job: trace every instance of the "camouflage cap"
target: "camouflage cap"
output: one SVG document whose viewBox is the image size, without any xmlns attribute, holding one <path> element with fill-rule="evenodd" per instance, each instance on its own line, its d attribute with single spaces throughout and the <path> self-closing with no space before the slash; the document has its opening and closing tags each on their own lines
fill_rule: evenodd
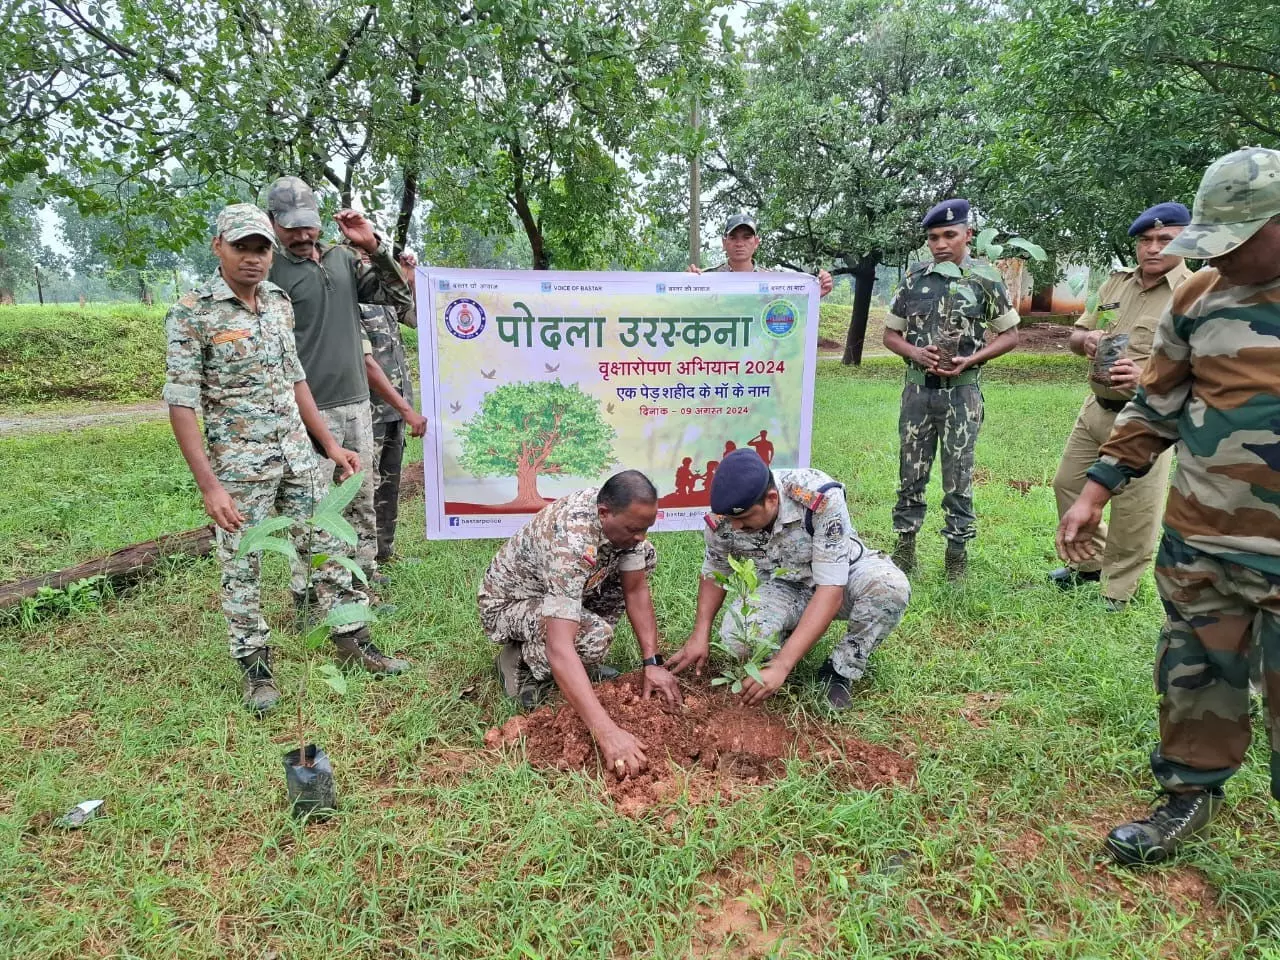
<svg viewBox="0 0 1280 960">
<path fill-rule="evenodd" d="M 730 216 L 726 222 L 722 235 L 726 237 L 736 228 L 742 226 L 748 227 L 754 234 L 758 235 L 759 231 L 757 222 L 755 217 L 746 213 L 741 213 Z"/>
<path fill-rule="evenodd" d="M 281 177 L 270 186 L 268 193 L 267 209 L 276 223 L 282 227 L 289 229 L 304 227 L 320 228 L 321 224 L 317 202 L 311 189 L 302 179 L 295 177 Z"/>
<path fill-rule="evenodd" d="M 1201 259 L 1210 259 L 1224 255 L 1247 241 L 1273 217 L 1280 213 L 1280 151 L 1251 147 L 1222 156 L 1207 168 L 1196 195 L 1190 225 L 1163 250 L 1164 255 Z"/>
<path fill-rule="evenodd" d="M 274 243 L 275 237 L 270 221 L 265 213 L 256 205 L 244 203 L 228 205 L 218 215 L 216 223 L 218 236 L 229 242 L 234 242 L 252 236 L 261 235 Z"/>
</svg>

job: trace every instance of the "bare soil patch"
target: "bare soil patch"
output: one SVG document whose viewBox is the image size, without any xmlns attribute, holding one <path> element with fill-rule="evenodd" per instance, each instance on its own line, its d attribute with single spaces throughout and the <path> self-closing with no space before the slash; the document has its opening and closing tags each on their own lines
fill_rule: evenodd
<svg viewBox="0 0 1280 960">
<path fill-rule="evenodd" d="M 1049 322 L 1023 324 L 1019 329 L 1019 337 L 1018 350 L 1023 352 L 1046 353 L 1067 352 L 1067 343 L 1074 328 L 1070 325 Z"/>
<path fill-rule="evenodd" d="M 686 686 L 683 707 L 670 708 L 657 699 L 641 700 L 642 678 L 637 672 L 597 686 L 597 694 L 610 716 L 644 743 L 651 767 L 638 777 L 619 779 L 611 772 L 601 770 L 593 740 L 581 720 L 566 703 L 543 707 L 528 715 L 515 717 L 487 732 L 484 743 L 491 748 L 511 747 L 522 742 L 525 756 L 534 767 L 564 771 L 601 771 L 609 794 L 621 813 L 634 817 L 684 794 L 693 803 L 710 802 L 731 794 L 737 786 L 760 784 L 783 775 L 788 757 L 827 765 L 843 787 L 868 790 L 912 780 L 915 764 L 895 751 L 857 739 L 837 729 L 814 723 L 793 723 L 759 709 L 745 708 L 734 698 L 701 685 Z"/>
</svg>

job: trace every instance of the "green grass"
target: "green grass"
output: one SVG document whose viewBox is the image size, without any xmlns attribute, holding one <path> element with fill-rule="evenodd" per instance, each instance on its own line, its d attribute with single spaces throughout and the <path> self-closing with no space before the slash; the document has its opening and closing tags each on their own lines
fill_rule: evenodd
<svg viewBox="0 0 1280 960">
<path fill-rule="evenodd" d="M 158 399 L 163 380 L 165 343 L 163 307 L 94 304 L 82 309 L 76 306 L 0 306 L 0 404 L 25 404 L 55 401 L 128 401 Z"/>
<path fill-rule="evenodd" d="M 914 784 L 867 794 L 840 790 L 822 770 L 796 763 L 786 778 L 708 806 L 677 799 L 634 821 L 617 815 L 592 776 L 544 773 L 481 750 L 482 731 L 509 715 L 490 678 L 492 652 L 475 619 L 474 586 L 496 544 L 423 542 L 421 503 L 407 504 L 390 594 L 399 611 L 374 630 L 383 646 L 414 658 L 412 673 L 383 683 L 356 677 L 345 700 L 314 683 L 314 732 L 334 760 L 343 809 L 329 824 L 296 827 L 284 812 L 281 755 L 293 738 L 288 710 L 255 722 L 242 713 L 218 607 L 215 563 L 185 562 L 103 608 L 0 633 L 0 955 L 18 957 L 824 957 L 1040 958 L 1273 957 L 1280 932 L 1280 821 L 1266 794 L 1265 755 L 1257 748 L 1230 788 L 1230 811 L 1169 870 L 1121 871 L 1099 859 L 1100 834 L 1150 799 L 1146 758 L 1155 730 L 1149 663 L 1161 612 L 1150 581 L 1129 611 L 1108 616 L 1090 590 L 1067 596 L 1046 584 L 1055 514 L 1051 490 L 1041 484 L 1022 496 L 1008 481 L 1048 482 L 1083 392 L 1077 383 L 988 383 L 977 501 L 981 530 L 968 583 L 956 588 L 942 580 L 936 479 L 909 613 L 876 655 L 855 709 L 839 721 L 855 734 L 912 753 L 919 772 Z M 873 545 L 888 547 L 896 462 L 897 384 L 824 365 L 817 393 L 814 463 L 845 481 L 859 530 Z M 676 646 L 691 627 L 700 537 L 662 534 L 654 594 L 666 648 Z M 106 797 L 110 816 L 74 834 L 49 827 L 49 818 L 86 797 Z M 290 614 L 282 567 L 270 563 L 268 618 L 278 628 Z M 803 683 L 769 705 L 775 712 L 813 711 L 812 689 Z M 280 663 L 290 701 L 301 665 L 296 641 L 281 639 Z M 635 643 L 621 637 L 613 660 L 634 666 Z"/>
</svg>

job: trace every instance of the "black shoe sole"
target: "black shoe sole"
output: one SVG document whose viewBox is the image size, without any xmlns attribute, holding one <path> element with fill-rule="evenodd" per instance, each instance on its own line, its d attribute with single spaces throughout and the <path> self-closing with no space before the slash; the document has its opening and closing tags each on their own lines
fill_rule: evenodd
<svg viewBox="0 0 1280 960">
<path fill-rule="evenodd" d="M 1114 842 L 1109 836 L 1104 841 L 1104 847 L 1107 852 L 1115 861 L 1124 866 L 1155 866 L 1166 862 L 1172 858 L 1172 854 L 1160 848 L 1154 848 L 1150 857 L 1145 857 L 1136 853 L 1134 848 Z"/>
</svg>

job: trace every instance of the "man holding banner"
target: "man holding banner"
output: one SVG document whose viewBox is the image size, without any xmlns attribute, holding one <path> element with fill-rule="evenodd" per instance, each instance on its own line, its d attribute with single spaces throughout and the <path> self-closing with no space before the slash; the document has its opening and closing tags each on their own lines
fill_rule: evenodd
<svg viewBox="0 0 1280 960">
<path fill-rule="evenodd" d="M 767 272 L 754 263 L 754 255 L 761 242 L 755 217 L 745 212 L 728 217 L 722 236 L 722 244 L 726 257 L 726 262 L 705 271 L 696 264 L 690 264 L 689 271 L 698 274 L 706 272 Z M 827 270 L 821 269 L 816 275 L 819 282 L 820 296 L 825 297 L 833 290 L 833 277 Z"/>
<path fill-rule="evenodd" d="M 643 697 L 657 692 L 670 704 L 681 702 L 678 685 L 658 653 L 658 631 L 647 579 L 656 565 L 656 552 L 645 536 L 657 517 L 657 489 L 643 473 L 631 469 L 612 476 L 602 487 L 578 490 L 547 505 L 501 547 L 488 568 L 477 596 L 484 633 L 500 647 L 496 668 L 505 693 L 531 710 L 557 686 L 592 734 L 607 766 L 621 776 L 636 774 L 648 766 L 643 744 L 608 717 L 591 684 L 618 675 L 603 663 L 622 613 L 626 611 L 640 647 L 644 666 Z"/>
</svg>

